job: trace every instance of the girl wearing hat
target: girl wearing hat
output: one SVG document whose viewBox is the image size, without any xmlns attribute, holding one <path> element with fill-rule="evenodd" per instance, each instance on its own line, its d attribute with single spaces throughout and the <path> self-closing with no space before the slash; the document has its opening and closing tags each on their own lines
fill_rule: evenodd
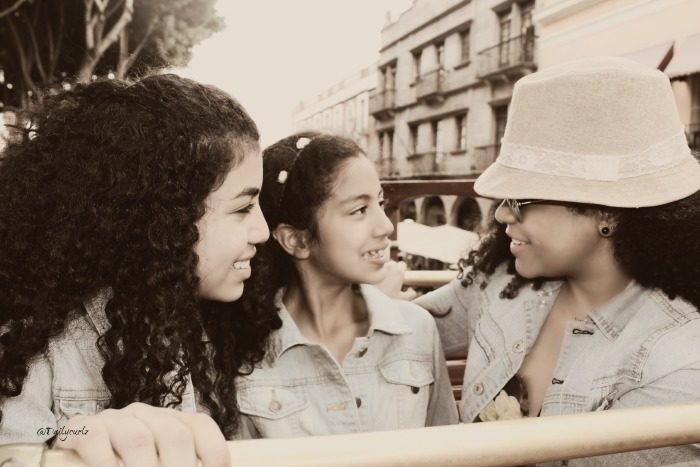
<svg viewBox="0 0 700 467">
<path fill-rule="evenodd" d="M 275 313 L 265 313 L 265 295 L 251 294 L 240 300 L 257 244 L 267 240 L 269 231 L 256 201 L 263 177 L 257 127 L 237 101 L 220 90 L 172 75 L 157 75 L 130 84 L 114 80 L 81 85 L 50 98 L 34 118 L 35 126 L 25 141 L 7 147 L 0 168 L 0 443 L 47 443 L 76 450 L 89 466 L 117 466 L 117 456 L 126 466 L 185 465 L 230 465 L 224 436 L 232 436 L 238 427 L 239 413 L 232 379 L 262 358 L 265 338 L 280 322 Z"/>
<path fill-rule="evenodd" d="M 493 230 L 463 262 L 459 279 L 416 300 L 435 315 L 447 353 L 468 352 L 460 412 L 463 422 L 484 421 L 515 416 L 543 416 L 700 400 L 700 286 L 700 167 L 687 146 L 668 79 L 663 74 L 622 58 L 591 58 L 553 67 L 524 77 L 515 86 L 499 158 L 476 180 L 475 191 L 482 196 L 499 199 Z M 605 461 L 619 465 L 660 465 L 666 463 L 697 463 L 700 459 L 700 447 L 693 445 L 615 455 Z"/>
<path fill-rule="evenodd" d="M 369 284 L 383 280 L 392 224 L 383 211 L 383 191 L 373 164 L 353 141 L 343 137 L 307 132 L 287 137 L 263 151 L 264 177 L 260 201 L 273 237 L 261 249 L 252 266 L 264 277 L 277 302 L 271 311 L 279 314 L 283 324 L 270 338 L 270 348 L 261 364 L 250 375 L 238 379 L 236 384 L 245 437 L 290 437 L 409 428 L 456 423 L 458 419 L 440 341 L 434 321 L 426 311 L 409 302 L 390 299 Z"/>
</svg>

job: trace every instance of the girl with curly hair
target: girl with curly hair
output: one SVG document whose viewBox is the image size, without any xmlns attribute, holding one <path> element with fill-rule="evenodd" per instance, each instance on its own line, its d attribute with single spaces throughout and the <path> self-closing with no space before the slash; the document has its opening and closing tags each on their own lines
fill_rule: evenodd
<svg viewBox="0 0 700 467">
<path fill-rule="evenodd" d="M 206 465 L 228 465 L 224 438 L 236 433 L 239 417 L 235 387 L 230 382 L 262 358 L 267 335 L 281 324 L 278 315 L 269 311 L 268 297 L 255 289 L 240 301 L 245 281 L 251 276 L 250 259 L 270 234 L 257 202 L 263 178 L 257 127 L 238 102 L 218 89 L 171 75 L 150 76 L 131 84 L 117 81 L 93 82 L 50 98 L 33 119 L 34 124 L 25 141 L 7 147 L 0 168 L 0 442 L 48 442 L 75 449 L 92 466 L 116 466 L 115 452 L 126 465 L 194 465 L 198 457 Z"/>
<path fill-rule="evenodd" d="M 515 85 L 499 159 L 476 180 L 475 191 L 482 196 L 503 200 L 496 209 L 494 230 L 462 264 L 461 278 L 416 300 L 435 315 L 447 353 L 468 355 L 459 415 L 464 422 L 493 420 L 514 415 L 511 410 L 499 410 L 515 404 L 515 416 L 543 416 L 652 405 L 697 401 L 700 397 L 700 290 L 698 286 L 700 257 L 700 165 L 689 152 L 667 76 L 625 59 L 599 57 L 566 63 L 528 75 Z M 700 457 L 700 446 L 690 445 L 572 461 L 567 465 L 659 465 L 676 462 L 695 465 Z"/>
<path fill-rule="evenodd" d="M 273 312 L 279 312 L 283 325 L 270 337 L 270 349 L 259 368 L 237 380 L 243 432 L 248 437 L 288 437 L 384 430 L 456 423 L 457 412 L 436 327 L 429 314 L 414 304 L 388 298 L 369 284 L 383 280 L 392 224 L 383 211 L 383 191 L 373 164 L 354 142 L 344 137 L 308 132 L 284 138 L 263 151 L 264 181 L 260 201 L 273 236 L 261 249 L 254 261 L 254 270 L 264 270 L 271 295 L 277 293 Z"/>
</svg>

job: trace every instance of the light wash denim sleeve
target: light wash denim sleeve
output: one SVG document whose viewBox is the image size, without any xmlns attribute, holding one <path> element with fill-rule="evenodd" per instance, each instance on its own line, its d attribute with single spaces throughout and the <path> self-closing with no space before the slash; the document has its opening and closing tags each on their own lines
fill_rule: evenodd
<svg viewBox="0 0 700 467">
<path fill-rule="evenodd" d="M 2 422 L 0 422 L 0 445 L 15 443 L 43 443 L 52 437 L 57 427 L 57 420 L 51 409 L 52 405 L 52 369 L 47 357 L 37 357 L 32 362 L 20 395 L 13 398 L 5 399 L 0 407 L 2 411 Z"/>
<path fill-rule="evenodd" d="M 432 388 L 427 410 L 426 426 L 435 426 L 455 424 L 459 422 L 456 404 L 453 394 L 450 380 L 442 347 L 438 333 L 437 328 L 433 325 L 433 366 L 435 373 L 434 380 L 435 378 L 434 387 Z"/>
<path fill-rule="evenodd" d="M 456 279 L 451 282 L 418 298 L 414 302 L 429 311 L 436 321 L 445 355 L 449 358 L 466 355 L 468 346 L 468 331 L 469 311 L 474 310 L 475 314 L 479 307 L 474 304 L 464 303 L 465 293 L 460 281 Z"/>
</svg>

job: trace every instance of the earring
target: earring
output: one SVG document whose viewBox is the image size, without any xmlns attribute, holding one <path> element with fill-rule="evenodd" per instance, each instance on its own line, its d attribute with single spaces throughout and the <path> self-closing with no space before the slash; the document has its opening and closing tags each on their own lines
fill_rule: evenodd
<svg viewBox="0 0 700 467">
<path fill-rule="evenodd" d="M 613 234 L 612 233 L 611 229 L 607 226 L 604 226 L 599 228 L 599 233 L 602 237 L 606 238 L 611 236 Z"/>
</svg>

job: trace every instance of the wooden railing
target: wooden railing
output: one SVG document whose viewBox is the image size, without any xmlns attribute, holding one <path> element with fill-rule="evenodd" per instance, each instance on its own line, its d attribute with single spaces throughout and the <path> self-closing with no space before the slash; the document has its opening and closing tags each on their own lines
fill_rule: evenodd
<svg viewBox="0 0 700 467">
<path fill-rule="evenodd" d="M 228 443 L 232 465 L 237 467 L 268 466 L 284 467 L 301 466 L 357 467 L 362 466 L 452 466 L 467 465 L 475 467 L 510 466 L 584 457 L 685 444 L 700 443 L 700 403 L 683 405 L 621 409 L 589 413 L 406 430 L 301 438 L 237 441 Z M 72 451 L 50 450 L 43 452 L 43 445 L 13 445 L 0 447 L 0 464 L 12 457 L 23 467 L 79 467 L 84 465 Z"/>
</svg>

